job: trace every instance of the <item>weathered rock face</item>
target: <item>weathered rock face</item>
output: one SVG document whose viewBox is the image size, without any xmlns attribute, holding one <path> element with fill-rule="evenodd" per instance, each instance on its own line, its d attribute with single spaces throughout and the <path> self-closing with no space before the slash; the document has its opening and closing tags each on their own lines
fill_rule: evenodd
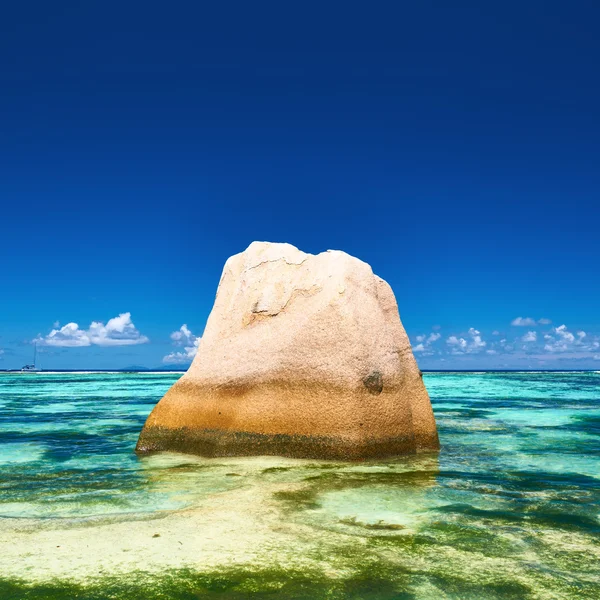
<svg viewBox="0 0 600 600">
<path fill-rule="evenodd" d="M 187 373 L 175 383 L 150 414 L 138 440 L 137 451 L 173 450 L 212 456 L 243 455 L 280 455 L 302 457 L 354 459 L 395 455 L 440 448 L 430 401 L 398 313 L 396 301 L 389 284 L 372 273 L 371 266 L 341 251 L 329 251 L 316 255 L 305 254 L 289 244 L 254 242 L 242 253 L 231 257 L 225 265 L 214 304 L 195 358 Z"/>
</svg>

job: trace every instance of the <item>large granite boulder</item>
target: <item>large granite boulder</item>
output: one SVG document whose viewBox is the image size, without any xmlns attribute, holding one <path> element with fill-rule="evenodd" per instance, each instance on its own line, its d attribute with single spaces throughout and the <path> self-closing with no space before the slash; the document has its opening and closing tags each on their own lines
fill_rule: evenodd
<svg viewBox="0 0 600 600">
<path fill-rule="evenodd" d="M 139 452 L 170 450 L 211 456 L 264 455 L 346 459 L 389 456 L 439 448 L 438 436 L 430 401 L 399 316 L 397 305 L 390 285 L 373 273 L 369 265 L 341 251 L 328 251 L 317 255 L 305 254 L 289 244 L 254 242 L 243 252 L 227 259 L 218 288 L 216 298 L 195 358 L 188 371 L 171 388 L 149 415 L 136 447 Z"/>
</svg>

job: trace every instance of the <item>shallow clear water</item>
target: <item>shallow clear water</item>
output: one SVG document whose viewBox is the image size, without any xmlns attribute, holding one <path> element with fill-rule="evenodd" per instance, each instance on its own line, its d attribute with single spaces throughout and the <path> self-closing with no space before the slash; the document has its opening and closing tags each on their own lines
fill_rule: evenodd
<svg viewBox="0 0 600 600">
<path fill-rule="evenodd" d="M 435 410 L 442 447 L 440 455 L 424 455 L 374 462 L 348 463 L 266 458 L 208 459 L 169 453 L 138 458 L 132 450 L 147 414 L 179 375 L 167 374 L 0 374 L 0 598 L 182 598 L 219 597 L 463 599 L 504 598 L 600 598 L 600 373 L 431 373 L 424 376 Z"/>
</svg>

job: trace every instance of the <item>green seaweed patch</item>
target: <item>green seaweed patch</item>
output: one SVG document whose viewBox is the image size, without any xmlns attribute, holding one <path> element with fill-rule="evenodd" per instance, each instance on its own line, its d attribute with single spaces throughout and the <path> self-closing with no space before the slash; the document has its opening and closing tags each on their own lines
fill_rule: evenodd
<svg viewBox="0 0 600 600">
<path fill-rule="evenodd" d="M 264 474 L 277 473 L 282 472 L 286 472 L 292 470 L 293 467 L 267 467 L 269 468 L 262 469 L 261 473 Z"/>
<path fill-rule="evenodd" d="M 347 465 L 342 464 L 338 462 L 329 462 L 313 465 L 309 465 L 310 470 L 311 469 L 321 470 L 326 471 L 333 470 L 342 468 Z M 364 462 L 368 464 L 365 460 Z"/>
<path fill-rule="evenodd" d="M 319 491 L 311 487 L 307 488 L 277 491 L 273 493 L 274 499 L 281 502 L 286 509 L 295 511 L 304 510 L 309 510 L 319 508 L 320 506 L 316 499 L 318 492 Z"/>
<path fill-rule="evenodd" d="M 491 529 L 461 522 L 457 524 L 445 521 L 435 521 L 427 525 L 427 532 L 432 535 L 435 540 L 436 545 L 450 547 L 467 552 L 477 552 L 489 557 L 499 557 L 514 556 L 518 551 L 513 540 L 504 537 Z"/>
<path fill-rule="evenodd" d="M 403 555 L 423 556 L 429 552 L 438 552 L 439 542 L 436 538 L 425 533 L 409 533 L 405 532 L 401 533 L 390 533 L 376 530 L 366 538 L 366 547 L 377 549 L 381 548 L 397 550 L 401 550 Z"/>
<path fill-rule="evenodd" d="M 461 577 L 445 573 L 440 575 L 432 574 L 428 575 L 427 579 L 433 584 L 445 593 L 445 597 L 454 598 L 467 598 L 491 600 L 526 600 L 530 598 L 539 598 L 538 594 L 528 586 L 510 578 L 503 579 L 486 583 L 468 581 Z"/>
<path fill-rule="evenodd" d="M 157 471 L 182 472 L 186 473 L 191 472 L 196 472 L 202 470 L 215 470 L 227 466 L 223 464 L 211 463 L 200 464 L 192 462 L 185 462 L 180 464 L 159 466 L 152 466 L 151 468 Z M 147 459 L 147 457 L 143 456 L 139 458 L 142 460 Z"/>
<path fill-rule="evenodd" d="M 303 480 L 315 486 L 322 487 L 321 491 L 329 491 L 368 486 L 376 486 L 380 485 L 391 486 L 428 487 L 436 483 L 436 478 L 438 474 L 437 470 L 432 471 L 428 470 L 418 470 L 420 471 L 384 472 L 386 471 L 376 472 L 330 472 L 308 477 Z"/>
<path fill-rule="evenodd" d="M 0 579 L 0 598 L 8 600 L 69 600 L 74 599 L 97 600 L 196 600 L 200 598 L 218 598 L 224 600 L 240 600 L 250 598 L 280 598 L 288 600 L 368 600 L 414 600 L 415 596 L 409 591 L 410 579 L 403 570 L 373 564 L 357 569 L 347 576 L 329 577 L 318 571 L 289 570 L 275 567 L 268 569 L 231 568 L 209 573 L 200 573 L 187 569 L 166 572 L 160 576 L 151 576 L 144 573 L 130 574 L 126 577 L 108 577 L 86 584 L 57 581 L 35 584 L 20 580 Z"/>
</svg>

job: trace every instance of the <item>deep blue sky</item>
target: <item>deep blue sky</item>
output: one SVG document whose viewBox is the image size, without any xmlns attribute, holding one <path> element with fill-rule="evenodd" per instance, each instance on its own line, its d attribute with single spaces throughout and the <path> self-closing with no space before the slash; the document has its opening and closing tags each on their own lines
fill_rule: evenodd
<svg viewBox="0 0 600 600">
<path fill-rule="evenodd" d="M 363 3 L 41 2 L 4 3 L 0 11 L 0 349 L 0 368 L 18 367 L 32 357 L 31 339 L 74 321 L 81 331 L 129 311 L 136 329 L 122 334 L 150 342 L 122 346 L 91 342 L 89 347 L 44 347 L 43 368 L 108 368 L 132 365 L 159 366 L 165 354 L 182 351 L 168 337 L 185 323 L 196 336 L 202 333 L 224 261 L 254 240 L 287 241 L 310 253 L 340 248 L 368 262 L 395 290 L 404 324 L 416 348 L 418 335 L 440 334 L 416 353 L 423 368 L 542 367 L 600 368 L 600 268 L 600 39 L 598 2 L 393 2 Z M 551 324 L 511 326 L 516 317 L 552 320 Z M 532 330 L 537 340 L 521 341 Z"/>
</svg>

